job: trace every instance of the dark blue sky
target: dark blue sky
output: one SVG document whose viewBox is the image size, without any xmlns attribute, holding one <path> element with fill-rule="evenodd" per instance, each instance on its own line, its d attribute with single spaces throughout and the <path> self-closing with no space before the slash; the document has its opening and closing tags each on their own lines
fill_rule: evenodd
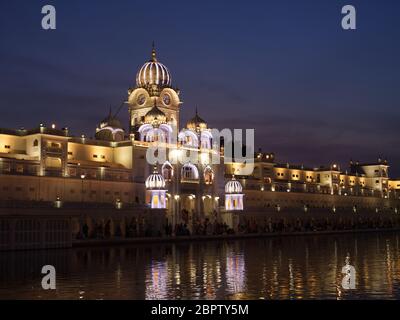
<svg viewBox="0 0 400 320">
<path fill-rule="evenodd" d="M 82 133 L 93 136 L 96 125 L 107 113 L 109 106 L 116 108 L 127 96 L 127 88 L 134 85 L 137 69 L 150 58 L 151 42 L 155 40 L 159 58 L 171 71 L 174 85 L 181 89 L 183 101 L 182 116 L 184 121 L 193 116 L 196 105 L 200 114 L 213 128 L 256 128 L 256 146 L 276 153 L 278 161 L 310 165 L 328 164 L 334 161 L 347 164 L 348 160 L 373 161 L 380 155 L 387 157 L 392 166 L 392 172 L 400 177 L 399 119 L 400 85 L 400 1 L 315 0 L 267 1 L 197 1 L 71 0 L 53 1 L 1 0 L 0 5 L 0 128 L 36 127 L 41 122 L 67 126 L 77 135 Z M 57 8 L 57 31 L 41 30 L 41 6 L 52 3 Z M 341 30 L 341 6 L 352 3 L 357 9 L 357 31 Z M 127 126 L 128 114 L 125 108 L 119 115 Z"/>
</svg>

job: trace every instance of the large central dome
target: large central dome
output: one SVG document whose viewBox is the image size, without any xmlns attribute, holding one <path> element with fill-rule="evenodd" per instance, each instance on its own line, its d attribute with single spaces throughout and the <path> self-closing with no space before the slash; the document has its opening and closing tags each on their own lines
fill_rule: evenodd
<svg viewBox="0 0 400 320">
<path fill-rule="evenodd" d="M 137 74 L 136 79 L 136 83 L 138 87 L 144 87 L 154 85 L 165 87 L 170 87 L 172 80 L 170 73 L 166 66 L 161 63 L 157 61 L 155 48 L 153 44 L 152 56 L 151 61 L 147 62 L 142 66 Z"/>
</svg>

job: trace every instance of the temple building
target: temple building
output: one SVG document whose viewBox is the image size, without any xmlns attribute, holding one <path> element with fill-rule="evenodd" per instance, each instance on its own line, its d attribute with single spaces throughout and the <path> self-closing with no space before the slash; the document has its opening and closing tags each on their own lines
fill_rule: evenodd
<svg viewBox="0 0 400 320">
<path fill-rule="evenodd" d="M 168 68 L 158 60 L 154 46 L 150 58 L 138 71 L 135 85 L 128 90 L 128 96 L 125 105 L 129 115 L 129 123 L 126 129 L 111 110 L 94 130 L 94 138 L 83 136 L 72 136 L 68 128 L 59 129 L 54 125 L 41 124 L 35 129 L 0 129 L 0 201 L 4 203 L 51 204 L 57 201 L 59 207 L 82 203 L 108 204 L 122 208 L 144 208 L 164 210 L 167 218 L 174 223 L 182 221 L 189 223 L 196 219 L 223 217 L 227 212 L 234 211 L 244 215 L 250 212 L 261 212 L 267 208 L 332 208 L 347 207 L 386 208 L 398 210 L 400 195 L 400 179 L 389 179 L 389 164 L 384 158 L 372 163 L 352 162 L 347 170 L 336 164 L 315 168 L 275 162 L 275 154 L 260 151 L 254 155 L 255 167 L 253 174 L 245 176 L 237 175 L 233 178 L 239 165 L 235 163 L 225 163 L 221 151 L 213 148 L 215 142 L 207 122 L 192 107 L 194 116 L 185 124 L 181 125 L 180 112 L 182 105 L 179 88 L 173 87 L 172 76 Z M 146 154 L 149 147 L 155 143 L 165 145 L 169 158 L 163 162 L 147 163 Z M 199 163 L 174 161 L 170 159 L 182 157 L 189 150 L 201 159 Z M 217 152 L 222 164 L 212 164 L 210 159 Z"/>
</svg>

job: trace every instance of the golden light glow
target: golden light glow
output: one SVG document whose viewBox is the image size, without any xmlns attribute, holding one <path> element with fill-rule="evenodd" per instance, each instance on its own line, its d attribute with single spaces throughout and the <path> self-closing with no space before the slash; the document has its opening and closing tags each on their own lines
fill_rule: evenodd
<svg viewBox="0 0 400 320">
<path fill-rule="evenodd" d="M 200 155 L 200 161 L 202 165 L 206 165 L 209 164 L 210 160 L 209 159 L 209 154 L 207 153 L 202 152 Z"/>
</svg>

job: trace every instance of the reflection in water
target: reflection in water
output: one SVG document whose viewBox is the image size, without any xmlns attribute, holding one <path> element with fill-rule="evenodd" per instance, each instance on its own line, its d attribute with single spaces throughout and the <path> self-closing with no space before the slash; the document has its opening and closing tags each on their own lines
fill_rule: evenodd
<svg viewBox="0 0 400 320">
<path fill-rule="evenodd" d="M 331 299 L 400 298 L 400 255 L 399 238 L 396 233 L 361 233 L 352 235 L 348 234 L 255 239 L 166 244 L 133 245 L 116 247 L 94 248 L 83 248 L 29 252 L 9 252 L 0 254 L 0 298 L 6 299 L 162 299 Z M 41 267 L 47 264 L 54 265 L 57 271 L 57 290 L 49 292 L 41 289 Z M 357 273 L 355 290 L 343 290 L 341 284 L 343 277 L 342 270 L 348 252 Z"/>
<path fill-rule="evenodd" d="M 150 267 L 146 273 L 146 288 L 145 286 L 146 294 L 146 299 L 151 300 L 159 300 L 167 298 L 167 285 L 168 271 L 168 267 L 166 262 L 151 262 Z"/>
<path fill-rule="evenodd" d="M 242 254 L 238 254 L 233 251 L 229 250 L 227 253 L 226 264 L 226 276 L 227 292 L 233 294 L 241 293 L 245 291 L 245 266 L 244 257 Z"/>
</svg>

